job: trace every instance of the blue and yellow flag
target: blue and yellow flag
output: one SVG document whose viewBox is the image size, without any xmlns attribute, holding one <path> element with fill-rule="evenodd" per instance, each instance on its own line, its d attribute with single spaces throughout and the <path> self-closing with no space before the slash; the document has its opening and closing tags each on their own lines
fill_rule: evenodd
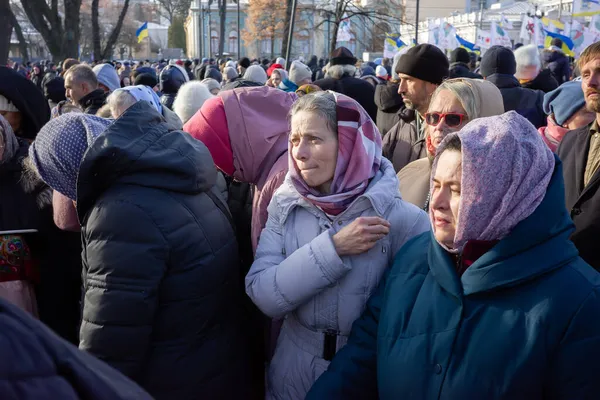
<svg viewBox="0 0 600 400">
<path fill-rule="evenodd" d="M 574 44 L 571 38 L 567 37 L 567 36 L 545 30 L 546 35 L 545 42 L 545 48 L 550 47 L 553 38 L 557 38 L 561 40 L 563 44 L 561 49 L 566 55 L 574 57 Z"/>
<path fill-rule="evenodd" d="M 136 34 L 137 39 L 138 37 L 138 43 L 139 43 L 148 36 L 148 24 L 146 21 L 141 27 L 137 29 Z"/>
<path fill-rule="evenodd" d="M 469 51 L 479 55 L 480 54 L 480 50 L 475 44 L 465 40 L 458 35 L 456 35 L 456 38 L 459 44 L 459 46 Z"/>
</svg>

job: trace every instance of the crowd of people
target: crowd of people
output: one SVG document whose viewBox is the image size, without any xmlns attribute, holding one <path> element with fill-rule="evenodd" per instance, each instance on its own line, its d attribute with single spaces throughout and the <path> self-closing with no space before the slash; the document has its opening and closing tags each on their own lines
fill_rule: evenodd
<svg viewBox="0 0 600 400">
<path fill-rule="evenodd" d="M 0 371 L 0 397 L 10 399 L 298 399 L 594 399 L 600 395 L 595 358 L 600 355 L 600 264 L 594 244 L 600 229 L 600 43 L 591 44 L 574 63 L 562 51 L 557 38 L 547 50 L 535 46 L 491 47 L 480 58 L 460 47 L 447 55 L 431 44 L 416 45 L 390 59 L 361 62 L 345 47 L 336 48 L 327 60 L 276 60 L 224 59 L 83 63 L 77 60 L 0 67 L 0 351 L 5 362 Z"/>
</svg>

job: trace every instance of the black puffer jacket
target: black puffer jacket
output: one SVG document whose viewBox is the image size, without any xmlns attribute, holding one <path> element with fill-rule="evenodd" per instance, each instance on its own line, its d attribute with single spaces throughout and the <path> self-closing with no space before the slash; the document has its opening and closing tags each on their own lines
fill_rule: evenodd
<svg viewBox="0 0 600 400">
<path fill-rule="evenodd" d="M 545 67 L 549 69 L 559 85 L 569 80 L 571 75 L 571 72 L 568 58 L 563 52 L 559 50 L 545 49 L 542 53 L 542 58 L 545 64 Z"/>
<path fill-rule="evenodd" d="M 173 130 L 150 104 L 139 102 L 131 107 L 104 132 L 87 151 L 79 170 L 77 211 L 81 222 L 84 247 L 84 303 L 79 346 L 136 380 L 156 399 L 241 399 L 249 397 L 246 333 L 242 314 L 243 300 L 238 252 L 234 231 L 225 212 L 217 207 L 219 200 L 215 184 L 217 173 L 208 149 L 200 142 L 183 132 Z"/>
<path fill-rule="evenodd" d="M 375 95 L 374 100 L 377 107 L 377 118 L 376 123 L 381 135 L 384 136 L 400 119 L 400 114 L 405 108 L 402 97 L 398 92 L 398 84 L 389 83 L 385 84 L 380 84 L 375 87 Z"/>
<path fill-rule="evenodd" d="M 74 400 L 78 399 L 97 400 L 148 400 L 152 398 L 136 384 L 94 357 L 79 350 L 74 346 L 60 339 L 41 323 L 3 299 L 0 299 L 0 376 L 0 391 L 2 400 L 41 399 L 49 399 Z"/>
<path fill-rule="evenodd" d="M 106 104 L 107 94 L 101 89 L 96 89 L 85 96 L 79 100 L 79 104 L 86 114 L 95 115 L 101 107 L 102 107 Z"/>
<path fill-rule="evenodd" d="M 532 80 L 522 84 L 522 87 L 535 90 L 540 90 L 546 93 L 554 90 L 559 86 L 556 80 L 548 69 L 542 69 L 536 78 Z"/>
<path fill-rule="evenodd" d="M 160 75 L 160 89 L 162 93 L 161 99 L 161 103 L 170 109 L 172 109 L 173 103 L 181 86 L 186 83 L 189 79 L 184 69 L 175 65 L 169 65 L 163 69 Z"/>
<path fill-rule="evenodd" d="M 537 128 L 541 127 L 546 125 L 546 116 L 543 110 L 543 105 L 544 91 L 528 89 L 521 87 L 518 80 L 512 75 L 500 74 L 493 74 L 485 78 L 498 87 L 503 97 L 504 108 L 506 112 L 513 110 L 527 119 Z"/>
<path fill-rule="evenodd" d="M 457 62 L 450 64 L 449 71 L 449 78 L 465 78 L 478 79 L 482 79 L 482 76 L 476 73 L 472 72 L 467 64 L 460 62 Z"/>
</svg>

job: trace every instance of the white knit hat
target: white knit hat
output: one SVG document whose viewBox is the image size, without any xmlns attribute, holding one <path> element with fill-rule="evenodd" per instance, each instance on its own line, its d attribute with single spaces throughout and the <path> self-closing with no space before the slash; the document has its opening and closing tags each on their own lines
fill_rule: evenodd
<svg viewBox="0 0 600 400">
<path fill-rule="evenodd" d="M 375 72 L 376 72 L 376 76 L 379 78 L 387 79 L 388 78 L 388 74 L 386 68 L 380 65 L 378 67 L 377 65 Z"/>
<path fill-rule="evenodd" d="M 541 69 L 541 60 L 538 48 L 536 45 L 527 45 L 521 47 L 514 51 L 514 54 L 516 62 L 516 69 L 515 78 L 522 80 L 532 80 L 536 78 Z"/>
<path fill-rule="evenodd" d="M 12 102 L 2 95 L 0 95 L 0 111 L 11 112 L 20 112 L 17 108 Z"/>
<path fill-rule="evenodd" d="M 205 101 L 213 97 L 207 85 L 196 80 L 185 83 L 186 84 L 182 85 L 173 104 L 173 111 L 177 114 L 184 124 L 201 108 Z"/>
<path fill-rule="evenodd" d="M 276 64 L 279 64 L 283 66 L 284 67 L 285 67 L 286 61 L 283 57 L 278 57 L 276 60 Z"/>
<path fill-rule="evenodd" d="M 289 80 L 293 82 L 297 85 L 301 85 L 307 82 L 302 82 L 307 79 L 311 79 L 312 75 L 312 70 L 308 66 L 304 64 L 299 61 L 293 61 L 289 70 Z"/>
</svg>

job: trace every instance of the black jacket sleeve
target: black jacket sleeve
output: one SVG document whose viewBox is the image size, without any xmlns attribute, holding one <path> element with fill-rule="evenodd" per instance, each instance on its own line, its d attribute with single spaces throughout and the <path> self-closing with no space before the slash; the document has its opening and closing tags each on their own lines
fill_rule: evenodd
<svg viewBox="0 0 600 400">
<path fill-rule="evenodd" d="M 80 348 L 89 352 L 134 379 L 142 367 L 149 345 L 158 299 L 158 289 L 167 268 L 169 253 L 167 242 L 151 217 L 142 209 L 130 202 L 114 201 L 107 204 L 98 204 L 92 211 L 85 225 L 84 236 L 84 294 L 83 319 L 80 331 Z"/>
</svg>

